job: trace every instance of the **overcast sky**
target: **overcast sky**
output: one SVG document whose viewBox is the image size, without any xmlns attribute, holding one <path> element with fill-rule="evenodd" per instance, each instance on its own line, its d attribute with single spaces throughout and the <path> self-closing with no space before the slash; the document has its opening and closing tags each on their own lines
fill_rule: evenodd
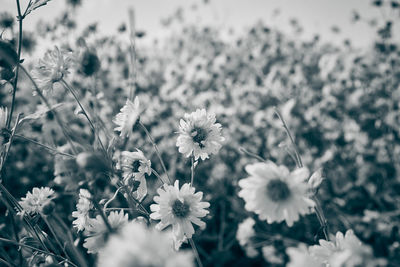
<svg viewBox="0 0 400 267">
<path fill-rule="evenodd" d="M 356 10 L 363 16 L 369 18 L 375 17 L 379 19 L 390 14 L 383 14 L 371 6 L 371 1 L 367 0 L 210 0 L 208 5 L 204 5 L 202 0 L 83 0 L 83 5 L 78 12 L 78 25 L 81 27 L 95 21 L 99 21 L 99 30 L 103 33 L 115 33 L 116 29 L 123 21 L 127 21 L 127 9 L 132 6 L 135 10 L 137 28 L 146 30 L 148 39 L 161 36 L 165 32 L 159 21 L 169 15 L 181 5 L 185 10 L 190 10 L 194 3 L 200 6 L 196 12 L 192 11 L 187 12 L 190 21 L 198 21 L 226 28 L 231 27 L 237 30 L 247 27 L 261 19 L 270 25 L 289 32 L 289 18 L 297 18 L 304 28 L 306 37 L 319 32 L 323 40 L 335 43 L 340 43 L 347 38 L 357 47 L 364 47 L 370 44 L 375 35 L 374 31 L 364 23 L 351 24 L 351 11 Z M 59 14 L 65 7 L 65 0 L 52 0 L 48 4 L 31 14 L 26 20 L 25 27 L 31 30 L 33 24 L 40 19 L 50 20 Z M 16 9 L 15 0 L 0 0 L 0 10 L 5 10 L 15 13 Z M 334 24 L 341 29 L 340 34 L 335 34 L 330 30 Z M 280 8 L 280 13 L 279 17 L 273 17 L 273 11 Z M 21 0 L 23 6 L 29 0 Z"/>
</svg>

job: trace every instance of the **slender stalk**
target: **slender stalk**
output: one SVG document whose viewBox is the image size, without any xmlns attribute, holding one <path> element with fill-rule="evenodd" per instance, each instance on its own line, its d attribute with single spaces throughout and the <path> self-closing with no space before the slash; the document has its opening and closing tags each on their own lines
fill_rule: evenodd
<svg viewBox="0 0 400 267">
<path fill-rule="evenodd" d="M 156 170 L 152 168 L 153 169 L 151 169 L 153 174 L 164 184 L 164 181 L 163 180 Z"/>
<path fill-rule="evenodd" d="M 54 116 L 62 131 L 74 154 L 78 154 L 78 153 L 73 142 L 66 129 L 61 119 L 56 111 L 52 109 L 52 108 L 50 104 L 47 100 L 42 93 L 34 80 L 27 70 L 21 65 L 17 64 L 20 65 L 21 69 L 27 76 L 34 86 L 35 90 L 47 107 Z"/>
<path fill-rule="evenodd" d="M 16 0 L 18 16 L 19 26 L 18 48 L 17 55 L 18 63 L 19 63 L 20 62 L 22 46 L 23 30 L 22 32 L 23 25 L 23 21 L 24 17 L 21 12 L 21 9 L 19 0 Z M 7 128 L 10 128 L 10 126 L 14 109 L 15 105 L 15 101 L 17 88 L 19 72 L 19 66 L 21 65 L 17 64 L 16 68 L 15 73 L 13 84 L 12 100 L 11 105 L 9 116 L 7 119 Z"/>
<path fill-rule="evenodd" d="M 193 188 L 194 176 L 195 173 L 194 168 L 194 157 L 192 153 L 191 160 L 191 180 L 190 184 Z"/>
<path fill-rule="evenodd" d="M 72 265 L 72 266 L 79 267 L 69 260 L 59 255 L 46 251 L 36 248 L 32 246 L 21 243 L 11 240 L 3 238 L 0 237 L 0 241 L 3 242 L 17 246 L 28 248 L 42 253 L 48 255 L 55 257 Z"/>
<path fill-rule="evenodd" d="M 191 246 L 197 262 L 198 266 L 199 267 L 203 267 L 200 257 L 195 244 L 192 238 L 188 238 L 189 242 Z"/>
<path fill-rule="evenodd" d="M 14 136 L 30 142 L 34 144 L 44 148 L 56 154 L 58 154 L 72 158 L 75 158 L 75 156 L 70 154 L 59 151 L 56 149 L 48 146 L 44 144 L 38 142 L 30 138 L 17 134 L 14 135 Z"/>
<path fill-rule="evenodd" d="M 129 98 L 132 102 L 134 98 L 134 94 L 136 90 L 136 80 L 137 75 L 136 60 L 136 47 L 135 38 L 136 40 L 135 17 L 134 11 L 131 7 L 128 14 L 129 15 L 130 35 L 130 56 L 131 64 L 129 69 L 130 75 L 130 82 L 129 80 L 130 86 Z"/>
<path fill-rule="evenodd" d="M 102 218 L 106 226 L 108 231 L 111 233 L 113 232 L 113 230 L 108 220 L 108 219 L 103 211 L 103 210 L 98 202 L 93 198 L 91 200 L 95 208 L 99 211 L 100 215 Z M 94 196 L 93 192 L 90 192 L 92 196 Z"/>
<path fill-rule="evenodd" d="M 159 159 L 162 166 L 163 170 L 165 173 L 167 177 L 168 181 L 164 181 L 164 183 L 171 184 L 172 184 L 171 180 L 169 176 L 163 160 L 159 151 L 158 147 L 155 142 L 153 138 L 150 133 L 140 120 L 138 122 L 141 126 L 145 132 L 146 134 L 153 146 L 157 156 Z"/>
<path fill-rule="evenodd" d="M 328 226 L 327 221 L 320 203 L 318 197 L 314 194 L 313 198 L 316 204 L 315 211 L 320 224 L 323 230 L 324 236 L 327 241 L 329 241 Z M 299 153 L 298 152 L 297 146 L 285 121 L 277 109 L 275 107 L 275 112 L 283 124 L 283 126 L 289 138 L 290 139 L 294 149 L 296 158 L 296 164 L 298 168 L 302 168 L 303 164 Z"/>
<path fill-rule="evenodd" d="M 11 266 L 12 267 L 17 265 L 12 264 L 5 260 L 1 258 L 0 259 L 0 263 L 4 264 L 4 266 Z"/>
<path fill-rule="evenodd" d="M 254 153 L 249 151 L 243 147 L 239 147 L 239 151 L 246 154 L 251 157 L 255 158 L 262 162 L 263 162 L 267 161 L 263 158 Z"/>
<path fill-rule="evenodd" d="M 65 249 L 65 246 L 62 244 L 54 230 L 53 227 L 47 219 L 46 216 L 41 214 L 41 216 L 48 227 L 51 233 L 56 241 L 57 245 L 61 248 L 65 256 L 70 260 L 71 260 L 68 254 Z"/>
</svg>

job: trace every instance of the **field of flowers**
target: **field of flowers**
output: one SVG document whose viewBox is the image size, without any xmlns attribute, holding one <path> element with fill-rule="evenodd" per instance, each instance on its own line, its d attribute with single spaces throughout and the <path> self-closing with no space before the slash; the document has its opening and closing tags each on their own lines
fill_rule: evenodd
<svg viewBox="0 0 400 267">
<path fill-rule="evenodd" d="M 24 19 L 54 1 L 45 0 L 17 1 L 15 14 L 0 11 L 0 147 L 0 266 L 255 266 L 314 266 L 349 267 L 400 266 L 400 48 L 392 37 L 392 20 L 377 23 L 377 40 L 366 49 L 356 49 L 347 41 L 340 47 L 321 42 L 318 36 L 310 40 L 290 36 L 259 22 L 246 32 L 228 41 L 222 37 L 222 29 L 192 25 L 183 21 L 179 32 L 171 33 L 165 40 L 144 46 L 135 45 L 145 34 L 124 23 L 112 36 L 104 36 L 94 23 L 78 33 L 74 12 L 81 1 L 68 1 L 70 8 L 53 22 L 38 24 L 35 34 L 24 30 Z M 390 8 L 396 15 L 400 10 L 398 1 L 373 1 L 373 8 Z M 38 58 L 32 56 L 46 39 L 55 45 Z M 130 43 L 119 36 L 130 36 Z M 354 20 L 364 23 L 356 13 Z M 170 20 L 181 20 L 173 15 Z M 73 41 L 65 36 L 76 36 Z"/>
</svg>

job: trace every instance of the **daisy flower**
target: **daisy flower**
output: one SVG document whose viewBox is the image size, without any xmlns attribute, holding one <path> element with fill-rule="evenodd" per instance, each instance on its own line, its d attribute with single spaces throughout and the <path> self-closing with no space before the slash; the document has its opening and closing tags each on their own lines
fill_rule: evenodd
<svg viewBox="0 0 400 267">
<path fill-rule="evenodd" d="M 199 192 L 195 193 L 195 188 L 191 187 L 187 182 L 179 190 L 179 181 L 176 179 L 174 186 L 165 184 L 163 188 L 159 188 L 157 192 L 160 196 L 155 196 L 154 201 L 158 204 L 152 204 L 150 208 L 152 212 L 150 217 L 155 220 L 161 220 L 156 227 L 159 231 L 172 224 L 172 231 L 176 251 L 187 238 L 191 238 L 195 231 L 194 230 L 192 223 L 204 228 L 206 224 L 198 218 L 204 217 L 210 212 L 204 208 L 208 208 L 210 206 L 209 202 L 202 202 L 203 193 Z"/>
<path fill-rule="evenodd" d="M 99 252 L 98 263 L 99 267 L 117 266 L 122 267 L 139 266 L 143 266 L 188 267 L 194 266 L 192 253 L 188 251 L 179 251 L 177 252 L 173 250 L 170 237 L 167 233 L 158 231 L 153 228 L 149 228 L 144 224 L 131 222 L 124 226 L 118 235 L 111 236 L 104 248 Z"/>
<path fill-rule="evenodd" d="M 187 157 L 194 155 L 196 161 L 199 157 L 203 160 L 207 159 L 210 154 L 216 154 L 222 146 L 221 143 L 226 139 L 221 136 L 221 124 L 216 123 L 216 119 L 214 114 L 207 114 L 205 109 L 198 109 L 190 114 L 185 114 L 183 119 L 180 120 L 179 133 L 176 144 L 179 148 L 179 152 L 183 154 Z"/>
<path fill-rule="evenodd" d="M 120 113 L 118 113 L 113 121 L 113 122 L 119 126 L 114 128 L 115 131 L 119 131 L 121 137 L 129 137 L 132 131 L 134 126 L 139 119 L 140 115 L 140 105 L 139 98 L 136 96 L 133 102 L 128 99 L 127 100 L 125 105 L 121 108 Z"/>
<path fill-rule="evenodd" d="M 353 230 L 348 230 L 344 236 L 342 232 L 337 232 L 336 237 L 334 243 L 333 241 L 319 240 L 319 245 L 315 245 L 310 248 L 310 254 L 321 262 L 329 266 L 334 267 L 344 267 L 367 266 L 375 266 L 373 265 L 368 265 L 368 262 L 371 263 L 373 262 L 372 257 L 372 250 L 370 247 L 363 245 L 361 241 L 355 236 Z"/>
<path fill-rule="evenodd" d="M 86 227 L 85 232 L 86 237 L 83 246 L 88 249 L 88 253 L 96 253 L 104 246 L 108 233 L 107 227 L 104 222 L 103 218 L 98 214 L 95 219 L 90 219 L 89 223 Z M 108 221 L 112 229 L 115 230 L 125 225 L 128 221 L 128 214 L 124 214 L 124 211 L 116 212 L 112 211 L 108 216 Z"/>
<path fill-rule="evenodd" d="M 90 199 L 91 199 L 91 195 L 89 191 L 85 189 L 80 189 L 79 196 L 79 200 L 76 206 L 77 210 L 72 212 L 72 217 L 76 218 L 73 222 L 74 227 L 76 227 L 78 231 L 81 231 L 85 229 L 88 225 L 90 220 L 89 213 L 92 208 L 93 210 L 93 205 Z"/>
<path fill-rule="evenodd" d="M 44 58 L 39 60 L 38 66 L 32 71 L 32 75 L 37 83 L 39 88 L 43 91 L 43 94 L 47 95 L 52 92 L 54 83 L 61 81 L 69 72 L 69 68 L 71 67 L 74 62 L 71 53 L 64 52 L 59 50 L 56 46 L 54 50 L 46 52 Z"/>
<path fill-rule="evenodd" d="M 32 192 L 28 192 L 25 198 L 21 198 L 19 202 L 24 212 L 26 212 L 30 214 L 37 213 L 41 213 L 44 206 L 45 206 L 51 202 L 51 201 L 55 196 L 54 197 L 54 192 L 51 188 L 47 187 L 43 187 L 39 188 L 35 187 L 36 188 L 33 188 Z"/>
<path fill-rule="evenodd" d="M 308 168 L 301 168 L 291 172 L 284 166 L 278 166 L 272 162 L 261 162 L 248 165 L 244 168 L 250 176 L 239 181 L 239 186 L 242 188 L 238 195 L 246 201 L 245 206 L 246 210 L 254 212 L 259 215 L 260 220 L 265 220 L 269 223 L 278 222 L 285 220 L 288 226 L 292 226 L 294 222 L 298 220 L 300 215 L 304 215 L 310 213 L 315 204 L 308 196 L 309 187 L 306 181 L 309 176 Z"/>
<path fill-rule="evenodd" d="M 255 236 L 255 232 L 253 227 L 255 224 L 255 222 L 253 218 L 248 218 L 242 222 L 238 225 L 238 229 L 236 234 L 236 238 L 239 242 L 239 243 L 242 247 L 249 243 L 250 239 L 254 236 Z"/>
<path fill-rule="evenodd" d="M 146 196 L 147 192 L 147 187 L 146 182 L 145 175 L 151 175 L 152 171 L 151 166 L 151 161 L 146 158 L 141 150 L 137 149 L 137 152 L 122 151 L 120 161 L 118 166 L 123 172 L 124 183 L 131 186 L 134 191 L 135 197 L 140 201 Z M 137 185 L 135 185 L 135 182 L 140 183 Z"/>
<path fill-rule="evenodd" d="M 325 267 L 325 265 L 312 256 L 311 256 L 308 248 L 305 244 L 301 243 L 298 247 L 290 247 L 286 249 L 286 253 L 287 253 L 290 259 L 289 264 L 288 262 L 287 267 L 305 267 L 303 266 L 312 267 Z"/>
<path fill-rule="evenodd" d="M 6 127 L 7 122 L 8 114 L 7 108 L 1 107 L 0 110 L 0 150 L 1 151 L 3 150 L 3 146 L 8 142 L 10 133 L 8 129 Z"/>
</svg>

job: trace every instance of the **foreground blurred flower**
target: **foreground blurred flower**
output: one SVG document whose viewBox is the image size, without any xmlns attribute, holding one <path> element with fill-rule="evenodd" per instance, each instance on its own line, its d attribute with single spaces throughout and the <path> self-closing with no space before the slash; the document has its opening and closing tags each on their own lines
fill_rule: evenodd
<svg viewBox="0 0 400 267">
<path fill-rule="evenodd" d="M 39 87 L 43 92 L 46 95 L 52 92 L 54 83 L 61 81 L 68 73 L 69 75 L 69 69 L 72 65 L 74 61 L 70 53 L 59 50 L 56 46 L 54 50 L 46 52 L 44 58 L 39 60 L 38 66 L 36 66 L 32 72 L 32 75 L 37 83 Z"/>
<path fill-rule="evenodd" d="M 290 247 L 286 249 L 286 253 L 287 253 L 290 259 L 290 261 L 287 265 L 287 267 L 305 267 L 303 266 L 312 267 L 324 267 L 326 266 L 317 260 L 317 259 L 310 255 L 308 247 L 304 244 L 301 244 L 297 247 Z"/>
<path fill-rule="evenodd" d="M 107 227 L 104 222 L 103 218 L 98 214 L 95 219 L 90 219 L 89 223 L 86 228 L 84 232 L 86 236 L 83 246 L 88 249 L 88 253 L 96 253 L 104 246 L 108 233 Z M 128 214 L 124 214 L 124 211 L 116 212 L 112 211 L 108 216 L 108 221 L 110 225 L 113 230 L 117 230 L 128 222 Z"/>
<path fill-rule="evenodd" d="M 250 176 L 239 181 L 239 185 L 242 189 L 239 194 L 246 202 L 245 207 L 248 211 L 252 211 L 259 215 L 261 220 L 267 220 L 268 223 L 279 222 L 285 220 L 288 226 L 292 226 L 294 222 L 298 220 L 299 216 L 310 213 L 315 204 L 314 201 L 309 198 L 308 193 L 309 187 L 306 181 L 310 172 L 305 168 L 301 168 L 291 172 L 284 166 L 278 166 L 271 161 L 266 163 L 257 163 L 245 166 L 246 171 Z"/>
<path fill-rule="evenodd" d="M 147 187 L 146 183 L 145 174 L 150 175 L 152 174 L 151 165 L 151 161 L 146 158 L 141 150 L 137 149 L 136 152 L 123 151 L 120 159 L 119 166 L 123 171 L 124 184 L 131 186 L 134 192 L 136 198 L 140 201 L 146 196 L 147 192 Z"/>
<path fill-rule="evenodd" d="M 355 236 L 353 230 L 348 230 L 344 236 L 341 232 L 337 232 L 335 242 L 329 242 L 324 240 L 320 240 L 319 243 L 321 245 L 315 245 L 309 248 L 311 255 L 322 263 L 326 264 L 332 267 L 344 267 L 367 266 L 375 266 L 373 262 L 372 255 L 372 250 L 369 246 L 363 245 L 359 239 Z"/>
<path fill-rule="evenodd" d="M 180 245 L 188 238 L 191 238 L 194 233 L 194 229 L 192 223 L 204 228 L 206 224 L 198 218 L 204 217 L 210 212 L 204 209 L 210 206 L 209 202 L 202 202 L 203 193 L 199 192 L 195 193 L 195 188 L 191 187 L 187 182 L 179 190 L 179 181 L 176 179 L 174 186 L 165 184 L 164 188 L 160 188 L 156 191 L 160 196 L 155 196 L 154 201 L 158 204 L 153 204 L 149 207 L 153 213 L 149 216 L 155 220 L 161 220 L 156 227 L 159 231 L 172 224 L 172 231 L 174 238 L 175 249 L 179 249 Z"/>
<path fill-rule="evenodd" d="M 253 228 L 253 227 L 255 224 L 255 222 L 253 218 L 248 218 L 242 222 L 238 225 L 238 229 L 236 234 L 236 238 L 239 242 L 239 243 L 242 247 L 249 243 L 250 239 L 254 236 L 255 236 L 255 232 Z"/>
<path fill-rule="evenodd" d="M 143 224 L 132 222 L 123 227 L 118 235 L 112 236 L 103 249 L 99 252 L 98 265 L 100 267 L 116 266 L 120 267 L 141 266 L 187 267 L 194 266 L 193 261 L 193 257 L 191 253 L 186 251 L 175 252 L 172 248 L 172 244 L 169 235 L 166 233 L 157 231 L 152 228 L 148 228 Z"/>
<path fill-rule="evenodd" d="M 51 188 L 47 187 L 43 187 L 39 188 L 35 187 L 34 189 L 33 187 L 32 193 L 28 192 L 25 198 L 21 198 L 19 202 L 23 210 L 23 212 L 26 212 L 30 214 L 37 213 L 42 213 L 44 207 L 49 204 L 54 197 L 54 192 Z"/>
<path fill-rule="evenodd" d="M 12 27 L 14 23 L 14 16 L 11 14 L 7 12 L 3 12 L 1 13 L 0 14 L 0 28 L 4 29 L 8 28 L 12 28 Z"/>
<path fill-rule="evenodd" d="M 80 231 L 84 230 L 88 225 L 90 220 L 89 213 L 93 206 L 92 202 L 90 201 L 91 197 L 91 195 L 89 191 L 85 189 L 80 189 L 79 196 L 79 200 L 76 206 L 77 210 L 72 212 L 72 217 L 76 218 L 73 222 L 74 227 L 75 227 Z"/>
<path fill-rule="evenodd" d="M 120 113 L 117 114 L 113 122 L 119 126 L 113 129 L 116 131 L 119 131 L 121 137 L 129 137 L 132 131 L 134 126 L 139 118 L 140 114 L 140 107 L 139 98 L 136 96 L 133 102 L 128 99 L 127 100 L 125 105 L 121 108 Z"/>
<path fill-rule="evenodd" d="M 221 143 L 226 139 L 221 136 L 221 124 L 216 123 L 216 119 L 214 114 L 207 114 L 206 109 L 197 109 L 196 111 L 189 114 L 187 112 L 184 116 L 185 119 L 180 119 L 179 134 L 176 144 L 179 148 L 179 152 L 184 154 L 187 158 L 193 154 L 196 161 L 199 157 L 203 160 L 207 159 L 210 154 L 216 154 L 222 146 Z"/>
</svg>

